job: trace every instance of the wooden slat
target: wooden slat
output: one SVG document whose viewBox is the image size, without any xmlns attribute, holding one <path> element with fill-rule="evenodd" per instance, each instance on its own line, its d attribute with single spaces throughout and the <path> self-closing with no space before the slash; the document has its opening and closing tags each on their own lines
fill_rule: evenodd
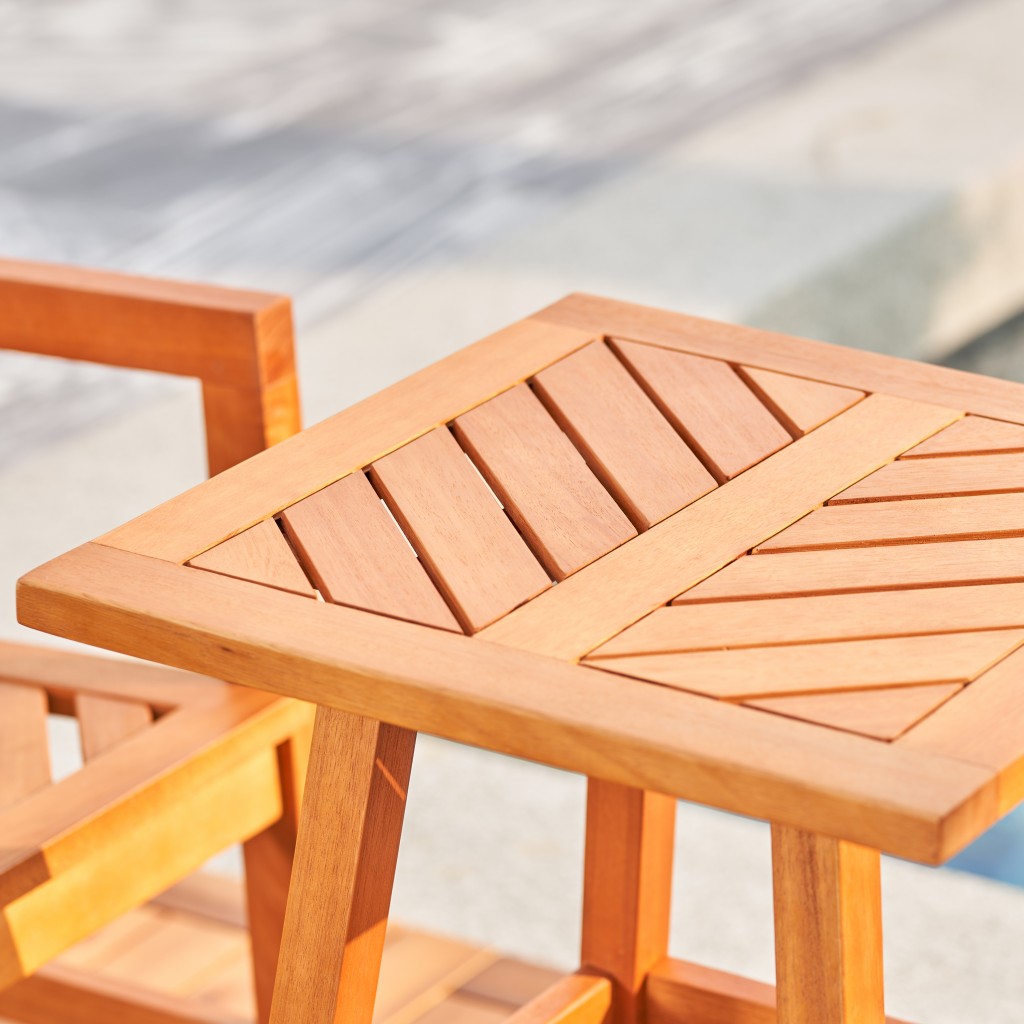
<svg viewBox="0 0 1024 1024">
<path fill-rule="evenodd" d="M 317 710 L 307 785 L 271 1013 L 271 1024 L 286 1024 L 300 1019 L 309 1024 L 369 1024 L 372 1016 L 414 748 L 415 732 L 322 707 Z"/>
<path fill-rule="evenodd" d="M 720 360 L 669 351 L 663 348 L 615 339 L 612 343 L 663 413 L 689 443 L 720 482 L 732 478 L 792 441 L 790 434 L 743 381 L 729 364 Z"/>
<path fill-rule="evenodd" d="M 924 459 L 898 460 L 862 480 L 832 499 L 833 503 L 881 501 L 944 496 L 1024 491 L 1024 453 L 960 456 Z"/>
<path fill-rule="evenodd" d="M 963 420 L 934 435 L 906 453 L 903 458 L 931 457 L 1003 452 L 1024 452 L 1024 427 L 1017 423 L 1010 423 L 978 416 L 966 416 Z"/>
<path fill-rule="evenodd" d="M 75 712 L 79 725 L 83 758 L 87 761 L 116 746 L 124 740 L 150 726 L 153 720 L 152 709 L 146 704 L 81 694 L 75 698 Z"/>
<path fill-rule="evenodd" d="M 927 755 L 658 686 L 646 686 L 611 674 L 331 604 L 300 600 L 288 594 L 97 545 L 86 545 L 30 573 L 19 583 L 19 614 L 25 623 L 87 642 L 213 671 L 223 678 L 631 786 L 650 789 L 758 817 L 822 831 L 932 864 L 947 856 L 995 821 L 995 782 L 990 770 L 939 756 Z M 792 446 L 802 445 L 828 428 L 827 424 Z M 176 623 L 173 643 L 168 643 L 168 621 Z M 113 759 L 135 740 L 110 753 Z"/>
<path fill-rule="evenodd" d="M 47 698 L 45 691 L 36 687 L 0 683 L 0 809 L 47 786 L 50 781 L 50 765 L 46 726 Z"/>
<path fill-rule="evenodd" d="M 1024 749 L 1020 740 L 1024 732 L 1024 706 L 1021 699 L 1021 682 L 1024 677 L 1024 650 L 1019 649 L 973 682 L 955 701 L 939 709 L 896 742 L 900 747 L 943 755 L 990 769 L 998 774 L 1000 814 L 1006 814 L 1024 798 Z"/>
<path fill-rule="evenodd" d="M 455 420 L 453 430 L 549 573 L 558 581 L 637 534 L 635 528 L 586 465 L 582 457 L 527 385 L 519 385 Z"/>
<path fill-rule="evenodd" d="M 551 586 L 550 579 L 503 512 L 494 497 L 448 430 L 440 427 L 371 465 L 372 479 L 463 625 L 474 632 Z"/>
<path fill-rule="evenodd" d="M 818 835 L 772 824 L 772 846 L 778 1019 L 784 1024 L 885 1024 L 882 943 L 880 862 L 878 851 Z"/>
<path fill-rule="evenodd" d="M 231 538 L 190 560 L 191 566 L 258 583 L 314 598 L 316 593 L 274 520 L 268 519 Z"/>
<path fill-rule="evenodd" d="M 611 1019 L 612 997 L 612 985 L 607 977 L 579 972 L 560 979 L 550 989 L 536 997 L 507 1018 L 508 1024 L 602 1024 Z"/>
<path fill-rule="evenodd" d="M 330 601 L 459 632 L 460 626 L 364 474 L 358 471 L 281 512 L 281 521 L 321 593 Z"/>
<path fill-rule="evenodd" d="M 737 371 L 755 393 L 794 437 L 799 437 L 842 412 L 864 397 L 865 392 L 753 367 L 739 366 Z"/>
<path fill-rule="evenodd" d="M 972 679 L 1024 641 L 1024 631 L 995 631 L 831 642 L 787 646 L 616 657 L 587 663 L 596 668 L 731 700 L 763 696 L 943 682 L 965 682 Z"/>
<path fill-rule="evenodd" d="M 514 1006 L 521 1006 L 542 994 L 562 978 L 562 973 L 552 968 L 510 958 L 505 958 L 492 963 L 459 987 L 460 992 Z"/>
<path fill-rule="evenodd" d="M 640 530 L 645 530 L 714 488 L 716 482 L 603 341 L 595 343 L 550 367 L 534 378 L 534 389 L 586 459 L 591 468 Z"/>
<path fill-rule="evenodd" d="M 1024 492 L 1014 493 L 833 505 L 819 509 L 756 548 L 758 553 L 901 543 L 1024 535 Z"/>
<path fill-rule="evenodd" d="M 290 505 L 462 413 L 588 343 L 595 335 L 532 320 L 515 324 L 456 353 L 257 456 L 242 470 L 225 472 L 105 535 L 101 543 L 180 563 Z"/>
<path fill-rule="evenodd" d="M 534 320 L 661 345 L 672 350 L 694 353 L 853 388 L 932 403 L 1013 422 L 1024 423 L 1024 385 L 929 364 L 656 309 L 585 294 L 573 294 L 535 315 Z"/>
<path fill-rule="evenodd" d="M 763 597 L 779 595 L 818 594 L 978 583 L 1024 581 L 1024 537 L 887 546 L 787 552 L 743 557 L 679 596 L 673 603 L 682 604 L 698 601 Z"/>
<path fill-rule="evenodd" d="M 995 584 L 989 585 L 874 592 L 689 604 L 660 608 L 588 655 L 588 661 L 624 655 L 676 651 L 689 651 L 840 640 L 1024 626 L 1024 584 Z"/>
<path fill-rule="evenodd" d="M 884 740 L 893 740 L 961 690 L 963 684 L 954 683 L 929 686 L 915 686 L 887 689 L 757 699 L 745 702 L 749 705 L 802 720 L 817 723 Z"/>
<path fill-rule="evenodd" d="M 676 802 L 672 797 L 591 778 L 588 783 L 583 912 L 580 962 L 584 968 L 609 977 L 613 981 L 612 1020 L 617 1024 L 636 1024 L 643 1020 L 643 990 L 648 972 L 668 954 Z"/>
<path fill-rule="evenodd" d="M 750 548 L 779 532 L 849 484 L 958 416 L 950 411 L 875 394 L 721 487 L 668 520 L 577 573 L 481 634 L 487 640 L 566 658 L 578 658 L 691 585 L 712 574 Z"/>
</svg>

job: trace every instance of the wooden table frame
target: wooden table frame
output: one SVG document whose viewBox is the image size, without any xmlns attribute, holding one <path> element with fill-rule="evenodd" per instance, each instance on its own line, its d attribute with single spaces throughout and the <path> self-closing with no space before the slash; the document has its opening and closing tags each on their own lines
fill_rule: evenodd
<svg viewBox="0 0 1024 1024">
<path fill-rule="evenodd" d="M 886 743 L 591 669 L 577 662 L 621 629 L 794 523 L 821 503 L 969 413 L 1011 423 L 1024 423 L 1024 386 L 585 296 L 574 296 L 457 354 L 29 575 L 19 584 L 19 617 L 34 627 L 320 704 L 272 1021 L 369 1021 L 416 730 L 587 774 L 590 778 L 582 969 L 520 1013 L 524 1020 L 671 1020 L 774 1021 L 770 988 L 669 960 L 666 949 L 674 798 L 688 799 L 772 821 L 777 933 L 778 1019 L 786 1024 L 882 1021 L 879 850 L 934 864 L 953 855 L 1024 798 L 1024 703 L 1017 699 L 1024 651 L 1013 652 L 903 738 Z M 471 638 L 339 605 L 297 600 L 292 595 L 183 564 L 603 337 L 620 338 L 875 393 Z M 726 501 L 743 514 L 725 517 Z"/>
</svg>

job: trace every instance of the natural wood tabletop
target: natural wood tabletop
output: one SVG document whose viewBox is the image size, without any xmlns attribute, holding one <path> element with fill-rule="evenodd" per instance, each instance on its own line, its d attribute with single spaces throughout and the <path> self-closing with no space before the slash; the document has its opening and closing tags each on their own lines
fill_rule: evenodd
<svg viewBox="0 0 1024 1024">
<path fill-rule="evenodd" d="M 945 860 L 1024 798 L 1024 553 L 1024 385 L 586 296 L 571 296 L 366 400 L 25 577 L 19 584 L 19 619 L 46 631 L 421 731 L 935 863 Z"/>
</svg>

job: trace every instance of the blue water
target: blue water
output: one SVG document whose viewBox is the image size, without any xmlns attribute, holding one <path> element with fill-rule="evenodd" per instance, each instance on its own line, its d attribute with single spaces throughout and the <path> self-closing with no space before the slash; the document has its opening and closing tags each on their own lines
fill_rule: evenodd
<svg viewBox="0 0 1024 1024">
<path fill-rule="evenodd" d="M 1024 888 L 1024 804 L 993 827 L 949 862 L 946 867 L 987 877 Z"/>
</svg>

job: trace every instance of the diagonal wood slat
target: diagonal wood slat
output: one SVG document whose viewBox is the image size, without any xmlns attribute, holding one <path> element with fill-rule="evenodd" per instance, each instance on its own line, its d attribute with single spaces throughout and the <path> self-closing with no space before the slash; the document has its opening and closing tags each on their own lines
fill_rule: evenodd
<svg viewBox="0 0 1024 1024">
<path fill-rule="evenodd" d="M 42 688 L 0 682 L 0 808 L 11 804 L 47 786 L 50 781 L 50 765 L 46 725 L 48 706 L 46 693 Z"/>
<path fill-rule="evenodd" d="M 559 581 L 637 534 L 636 529 L 587 466 L 582 457 L 527 386 L 521 384 L 455 420 L 454 433 L 504 505 L 511 518 L 553 577 Z"/>
<path fill-rule="evenodd" d="M 717 483 L 604 342 L 592 344 L 534 376 L 534 388 L 557 421 L 585 458 L 591 468 L 642 532 L 713 489 Z"/>
<path fill-rule="evenodd" d="M 152 724 L 153 718 L 152 709 L 147 705 L 136 702 L 111 699 L 87 694 L 78 694 L 75 699 L 75 711 L 79 725 L 83 759 L 88 761 L 110 749 Z"/>
<path fill-rule="evenodd" d="M 362 472 L 354 473 L 284 510 L 280 517 L 287 533 L 326 600 L 459 632 L 460 626 L 407 541 Z"/>
<path fill-rule="evenodd" d="M 374 482 L 463 624 L 474 632 L 548 588 L 551 582 L 449 431 L 441 427 L 372 464 L 371 471 Z"/>
<path fill-rule="evenodd" d="M 866 396 L 862 391 L 754 367 L 738 366 L 737 371 L 754 392 L 794 437 L 799 437 L 837 415 Z"/>
<path fill-rule="evenodd" d="M 1000 452 L 1024 452 L 1024 426 L 1017 423 L 1011 423 L 979 416 L 968 415 L 962 420 L 939 432 L 906 453 L 902 458 L 911 458 L 993 453 Z"/>
<path fill-rule="evenodd" d="M 720 481 L 728 480 L 790 443 L 791 435 L 755 395 L 728 363 L 715 359 L 675 352 L 634 342 L 613 340 L 614 346 L 661 410 L 698 453 Z"/>
</svg>

